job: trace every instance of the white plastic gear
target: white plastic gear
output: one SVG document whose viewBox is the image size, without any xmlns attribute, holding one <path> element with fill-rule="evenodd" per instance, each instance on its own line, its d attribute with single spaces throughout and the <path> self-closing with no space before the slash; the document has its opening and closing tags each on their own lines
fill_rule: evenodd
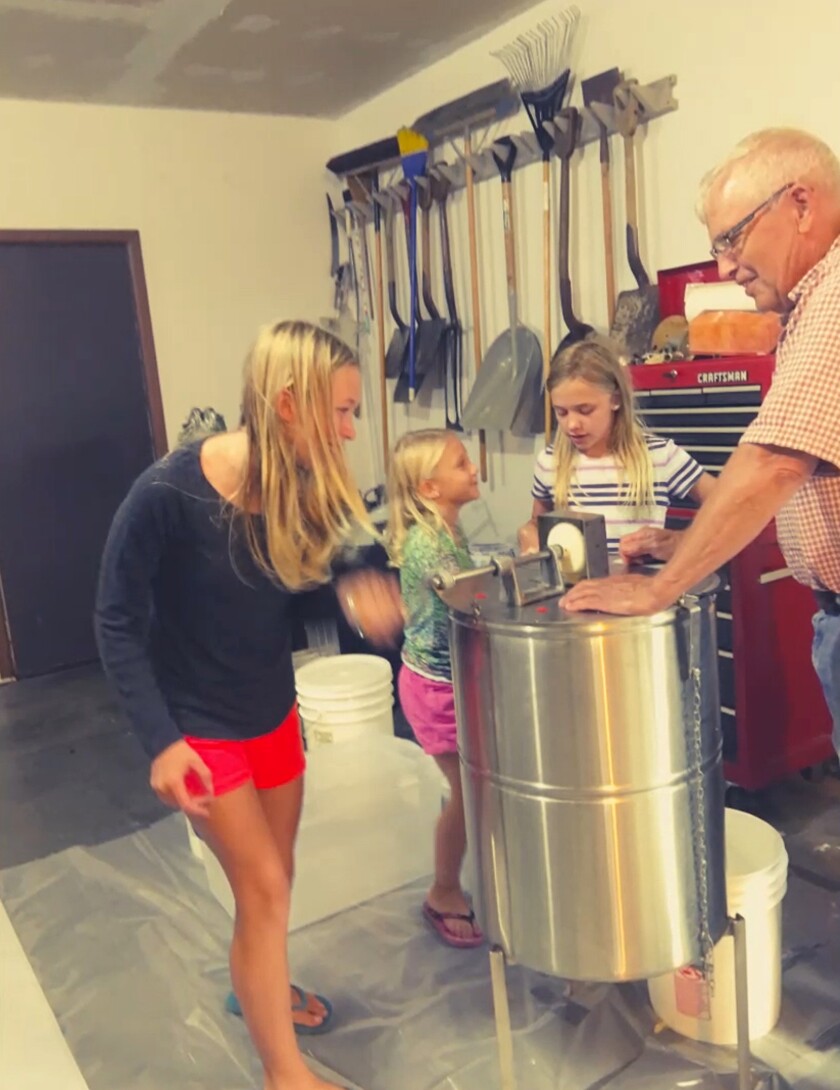
<svg viewBox="0 0 840 1090">
<path fill-rule="evenodd" d="M 559 523 L 550 530 L 547 539 L 548 548 L 561 548 L 560 568 L 565 577 L 579 577 L 584 573 L 586 565 L 586 557 L 584 535 L 578 527 L 570 523 Z"/>
</svg>

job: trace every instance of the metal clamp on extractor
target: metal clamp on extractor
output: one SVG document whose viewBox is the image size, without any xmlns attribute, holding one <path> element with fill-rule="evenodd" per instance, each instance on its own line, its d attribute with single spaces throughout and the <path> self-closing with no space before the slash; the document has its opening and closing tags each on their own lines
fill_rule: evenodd
<svg viewBox="0 0 840 1090">
<path fill-rule="evenodd" d="M 450 604 L 455 604 L 453 592 L 458 591 L 458 598 L 479 589 L 489 577 L 500 577 L 509 607 L 525 606 L 552 598 L 561 597 L 569 586 L 580 579 L 605 577 L 609 570 L 605 523 L 603 516 L 568 510 L 559 511 L 538 517 L 540 552 L 518 557 L 495 557 L 485 566 L 455 574 L 440 571 L 432 576 L 431 585 Z M 538 580 L 522 578 L 534 565 L 539 565 Z M 461 609 L 467 607 L 466 601 L 460 600 Z"/>
<path fill-rule="evenodd" d="M 431 585 L 445 600 L 452 599 L 455 591 L 471 593 L 484 585 L 488 576 L 501 577 L 501 585 L 510 606 L 524 606 L 550 598 L 562 596 L 566 588 L 560 567 L 561 551 L 553 548 L 520 557 L 499 557 L 492 559 L 488 565 L 456 574 L 448 572 L 437 572 L 431 576 Z M 521 580 L 521 570 L 539 563 L 541 582 L 524 587 Z"/>
<path fill-rule="evenodd" d="M 562 596 L 567 591 L 561 568 L 561 554 L 559 549 L 549 548 L 536 553 L 517 558 L 501 558 L 496 562 L 510 606 L 525 606 L 550 598 Z M 524 587 L 519 579 L 522 570 L 538 564 L 540 569 L 540 582 Z"/>
</svg>

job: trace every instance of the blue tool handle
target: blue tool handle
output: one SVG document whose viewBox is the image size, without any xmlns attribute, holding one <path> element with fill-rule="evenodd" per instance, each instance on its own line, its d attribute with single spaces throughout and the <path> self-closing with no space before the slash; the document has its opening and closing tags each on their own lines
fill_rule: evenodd
<svg viewBox="0 0 840 1090">
<path fill-rule="evenodd" d="M 416 176 L 410 180 L 411 192 L 410 245 L 411 302 L 412 310 L 410 328 L 409 351 L 409 401 L 413 401 L 416 393 L 416 328 L 417 316 L 416 311 L 418 287 L 417 280 L 417 222 L 418 190 Z"/>
</svg>

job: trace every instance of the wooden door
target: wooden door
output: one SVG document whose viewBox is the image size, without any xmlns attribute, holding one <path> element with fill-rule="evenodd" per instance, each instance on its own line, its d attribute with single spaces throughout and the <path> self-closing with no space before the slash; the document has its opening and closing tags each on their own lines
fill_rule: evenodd
<svg viewBox="0 0 840 1090">
<path fill-rule="evenodd" d="M 166 449 L 164 425 L 138 233 L 134 232 L 0 232 L 0 576 L 5 613 L 5 632 L 0 631 L 0 674 L 24 679 L 96 659 L 92 615 L 99 560 L 111 518 L 136 476 Z"/>
</svg>

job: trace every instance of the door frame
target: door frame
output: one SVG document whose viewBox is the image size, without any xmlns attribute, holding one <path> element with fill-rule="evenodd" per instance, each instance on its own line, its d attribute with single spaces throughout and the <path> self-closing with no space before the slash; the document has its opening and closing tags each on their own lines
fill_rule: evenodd
<svg viewBox="0 0 840 1090">
<path fill-rule="evenodd" d="M 163 408 L 139 232 L 135 230 L 45 230 L 11 229 L 0 231 L 0 246 L 18 244 L 28 246 L 41 244 L 58 245 L 123 245 L 127 251 L 142 362 L 150 431 L 155 458 L 161 457 L 168 451 Z M 0 681 L 11 681 L 17 678 L 0 573 Z"/>
</svg>

